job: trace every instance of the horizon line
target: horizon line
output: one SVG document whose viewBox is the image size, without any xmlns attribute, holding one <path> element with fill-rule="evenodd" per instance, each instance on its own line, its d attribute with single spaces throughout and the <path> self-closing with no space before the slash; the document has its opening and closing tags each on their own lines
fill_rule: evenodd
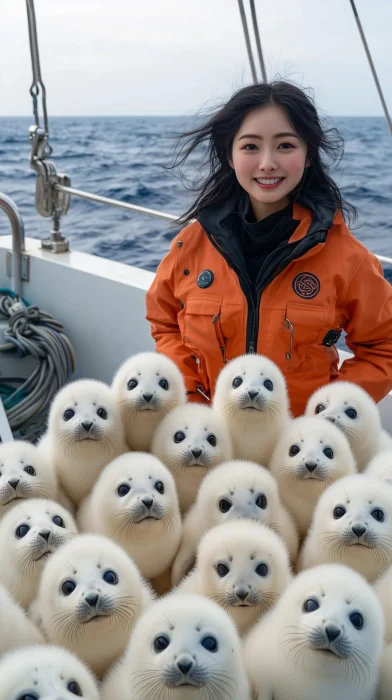
<svg viewBox="0 0 392 700">
<path fill-rule="evenodd" d="M 53 114 L 49 117 L 49 121 L 53 118 L 124 118 L 131 117 L 144 118 L 148 117 L 169 118 L 175 117 L 176 118 L 187 118 L 197 116 L 197 113 L 193 114 Z M 347 118 L 385 118 L 385 114 L 368 115 L 370 114 L 329 114 L 328 117 Z M 30 114 L 0 114 L 0 118 L 29 118 L 34 119 L 34 115 Z"/>
</svg>

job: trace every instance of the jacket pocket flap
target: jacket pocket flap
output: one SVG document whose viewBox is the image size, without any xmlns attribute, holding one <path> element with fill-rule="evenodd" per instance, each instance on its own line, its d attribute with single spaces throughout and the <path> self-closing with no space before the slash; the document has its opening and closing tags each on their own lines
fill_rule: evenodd
<svg viewBox="0 0 392 700">
<path fill-rule="evenodd" d="M 333 323 L 333 316 L 327 313 L 326 308 L 322 305 L 316 305 L 308 303 L 294 302 L 288 302 L 286 306 L 286 316 L 293 326 L 300 325 L 315 328 L 320 328 L 325 325 Z"/>
<path fill-rule="evenodd" d="M 185 301 L 184 308 L 185 314 L 214 316 L 220 313 L 221 305 L 221 299 L 217 299 L 201 297 L 193 297 Z"/>
</svg>

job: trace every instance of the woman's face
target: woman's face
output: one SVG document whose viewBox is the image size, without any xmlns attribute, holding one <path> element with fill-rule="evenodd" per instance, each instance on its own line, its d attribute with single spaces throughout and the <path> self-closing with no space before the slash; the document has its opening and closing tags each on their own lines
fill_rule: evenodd
<svg viewBox="0 0 392 700">
<path fill-rule="evenodd" d="M 272 105 L 253 109 L 245 118 L 233 141 L 231 165 L 234 169 L 238 182 L 249 195 L 252 207 L 257 221 L 289 205 L 289 194 L 301 180 L 305 168 L 310 164 L 307 160 L 307 145 L 295 132 L 283 108 Z"/>
</svg>

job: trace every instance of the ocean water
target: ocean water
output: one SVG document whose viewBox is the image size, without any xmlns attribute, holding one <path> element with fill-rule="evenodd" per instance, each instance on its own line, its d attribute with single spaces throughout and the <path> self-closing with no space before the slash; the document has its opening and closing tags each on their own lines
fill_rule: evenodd
<svg viewBox="0 0 392 700">
<path fill-rule="evenodd" d="M 178 117 L 55 117 L 50 120 L 50 142 L 53 148 L 52 158 L 59 172 L 70 175 L 73 187 L 176 215 L 185 211 L 193 196 L 185 188 L 179 177 L 166 170 L 172 159 L 173 135 L 190 124 Z M 376 253 L 392 257 L 392 139 L 383 118 L 344 117 L 333 119 L 345 141 L 345 156 L 333 176 L 343 190 L 343 196 L 358 208 L 358 218 L 352 229 L 354 235 Z M 178 229 L 164 221 L 73 197 L 69 213 L 62 219 L 62 231 L 69 238 L 72 248 L 155 271 L 157 265 L 168 250 L 170 242 Z M 45 237 L 50 233 L 51 221 L 38 216 L 34 208 L 35 174 L 30 170 L 28 129 L 33 120 L 29 117 L 2 117 L 0 121 L 0 190 L 15 200 L 21 211 L 27 236 Z M 190 163 L 189 176 L 193 178 L 199 167 L 199 159 L 195 155 Z M 9 233 L 6 217 L 0 215 L 0 234 Z M 385 266 L 385 274 L 392 283 L 392 267 Z"/>
</svg>

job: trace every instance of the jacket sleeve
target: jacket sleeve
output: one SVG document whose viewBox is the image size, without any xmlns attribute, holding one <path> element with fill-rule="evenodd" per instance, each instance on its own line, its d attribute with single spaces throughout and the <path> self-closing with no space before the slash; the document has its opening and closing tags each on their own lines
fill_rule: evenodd
<svg viewBox="0 0 392 700">
<path fill-rule="evenodd" d="M 192 360 L 190 350 L 183 344 L 176 314 L 180 311 L 180 302 L 175 296 L 174 290 L 175 268 L 176 262 L 175 239 L 172 243 L 170 251 L 158 266 L 155 278 L 146 296 L 146 318 L 151 324 L 151 333 L 156 343 L 156 351 L 166 355 L 176 363 L 184 377 L 188 401 L 207 403 L 202 394 L 197 389 L 198 385 L 207 394 L 207 388 L 202 386 L 196 368 L 196 363 Z"/>
<path fill-rule="evenodd" d="M 346 339 L 347 346 L 353 352 L 354 357 L 344 361 L 340 369 L 338 379 L 355 382 L 368 392 L 377 403 L 392 389 L 392 286 L 384 279 L 382 266 L 374 255 L 367 251 L 348 286 L 345 303 L 345 312 L 348 319 L 344 326 L 347 334 Z"/>
</svg>

